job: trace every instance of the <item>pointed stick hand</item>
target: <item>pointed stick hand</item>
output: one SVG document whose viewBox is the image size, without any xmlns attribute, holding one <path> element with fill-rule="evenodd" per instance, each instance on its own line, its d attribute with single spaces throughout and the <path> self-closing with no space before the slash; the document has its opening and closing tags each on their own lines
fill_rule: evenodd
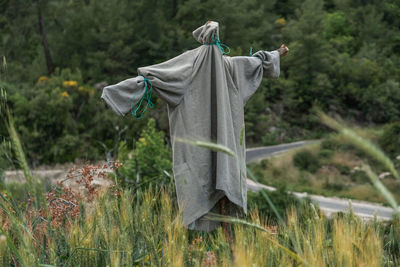
<svg viewBox="0 0 400 267">
<path fill-rule="evenodd" d="M 289 52 L 289 48 L 284 44 L 283 43 L 279 49 L 277 49 L 281 57 L 282 57 L 288 54 Z"/>
</svg>

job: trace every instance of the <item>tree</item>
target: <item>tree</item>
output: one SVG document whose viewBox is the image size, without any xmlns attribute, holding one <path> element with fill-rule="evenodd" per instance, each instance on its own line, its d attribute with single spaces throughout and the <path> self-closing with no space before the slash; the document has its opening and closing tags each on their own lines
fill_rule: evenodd
<svg viewBox="0 0 400 267">
<path fill-rule="evenodd" d="M 293 80 L 293 87 L 287 89 L 286 92 L 292 100 L 286 104 L 291 116 L 298 118 L 295 114 L 302 114 L 301 118 L 307 118 L 303 116 L 309 111 L 315 100 L 317 100 L 325 106 L 328 106 L 334 98 L 334 91 L 329 76 L 330 68 L 332 61 L 332 46 L 323 38 L 324 28 L 324 23 L 326 15 L 323 9 L 323 0 L 306 0 L 301 7 L 296 13 L 297 19 L 289 23 L 285 33 L 290 41 L 289 46 L 291 50 L 291 54 L 283 64 L 288 66 L 288 79 Z M 299 123 L 304 123 L 304 120 L 300 120 Z"/>
<path fill-rule="evenodd" d="M 44 50 L 46 61 L 49 76 L 50 75 L 54 72 L 54 67 L 51 55 L 47 38 L 46 30 L 44 21 L 42 13 L 41 1 L 40 0 L 36 0 L 38 18 L 38 22 L 41 38 L 42 36 L 42 42 Z"/>
</svg>

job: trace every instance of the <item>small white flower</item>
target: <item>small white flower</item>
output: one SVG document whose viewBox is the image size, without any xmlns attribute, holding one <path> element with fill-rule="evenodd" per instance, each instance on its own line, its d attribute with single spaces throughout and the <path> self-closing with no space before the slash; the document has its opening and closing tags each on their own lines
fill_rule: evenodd
<svg viewBox="0 0 400 267">
<path fill-rule="evenodd" d="M 385 177 L 390 175 L 392 173 L 388 172 L 384 172 L 379 175 L 379 179 L 384 179 Z"/>
</svg>

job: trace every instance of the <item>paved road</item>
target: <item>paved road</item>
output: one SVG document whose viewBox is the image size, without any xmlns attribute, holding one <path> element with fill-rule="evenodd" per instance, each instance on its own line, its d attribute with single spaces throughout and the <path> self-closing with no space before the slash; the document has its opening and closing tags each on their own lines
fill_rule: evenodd
<svg viewBox="0 0 400 267">
<path fill-rule="evenodd" d="M 255 148 L 250 148 L 246 150 L 246 161 L 247 163 L 263 159 L 283 153 L 288 150 L 301 147 L 305 145 L 316 144 L 314 143 L 320 142 L 317 140 L 312 140 L 308 141 L 302 141 L 285 144 L 276 145 L 272 146 L 259 147 Z"/>
<path fill-rule="evenodd" d="M 378 219 L 385 220 L 389 220 L 392 218 L 393 210 L 392 208 L 386 207 L 378 204 L 366 202 L 347 199 L 343 199 L 334 197 L 326 197 L 304 193 L 293 192 L 293 194 L 300 198 L 310 197 L 311 200 L 319 205 L 320 209 L 328 216 L 338 212 L 348 212 L 351 205 L 355 214 L 366 220 L 374 218 L 374 214 L 376 213 Z M 283 144 L 274 146 L 262 147 L 247 149 L 246 154 L 246 159 L 247 163 L 271 157 L 285 152 L 289 150 L 316 143 L 319 141 L 317 140 L 310 141 L 303 141 L 286 144 Z M 276 190 L 275 188 L 257 183 L 249 179 L 247 180 L 248 190 L 255 192 L 263 188 L 270 191 Z"/>
<path fill-rule="evenodd" d="M 320 208 L 325 214 L 329 216 L 333 213 L 340 212 L 348 212 L 350 203 L 351 203 L 354 213 L 365 219 L 370 219 L 374 217 L 375 212 L 376 212 L 378 219 L 385 220 L 391 219 L 393 209 L 372 203 L 332 197 L 331 198 L 315 195 L 309 195 L 306 193 L 300 193 L 294 192 L 292 193 L 301 198 L 310 197 L 314 202 L 318 204 Z M 247 149 L 246 154 L 247 163 L 271 157 L 292 149 L 318 142 L 316 139 L 312 141 L 303 141 L 292 143 L 266 147 L 253 148 Z M 59 179 L 67 174 L 65 170 L 46 170 L 44 171 L 34 171 L 34 174 L 49 179 Z M 22 182 L 25 180 L 21 171 L 16 172 L 12 171 L 5 172 L 5 182 L 16 181 Z M 275 188 L 260 184 L 248 179 L 247 182 L 248 190 L 257 191 L 263 188 L 272 191 L 276 190 Z"/>
<path fill-rule="evenodd" d="M 293 194 L 300 198 L 310 197 L 311 200 L 319 205 L 320 209 L 328 216 L 330 216 L 334 213 L 341 212 L 348 212 L 351 205 L 355 214 L 366 220 L 373 219 L 376 211 L 377 219 L 384 220 L 389 220 L 392 218 L 393 210 L 392 208 L 386 207 L 378 204 L 361 201 L 352 200 L 348 199 L 344 199 L 333 197 L 326 197 L 304 193 L 293 192 Z M 255 192 L 259 191 L 263 188 L 269 191 L 275 191 L 276 189 L 272 187 L 257 183 L 249 179 L 247 179 L 248 190 Z"/>
</svg>

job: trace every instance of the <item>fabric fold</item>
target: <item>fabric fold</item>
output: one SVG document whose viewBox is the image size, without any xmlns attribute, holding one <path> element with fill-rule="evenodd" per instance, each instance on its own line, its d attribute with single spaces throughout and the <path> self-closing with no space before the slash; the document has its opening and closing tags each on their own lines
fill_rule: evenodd
<svg viewBox="0 0 400 267">
<path fill-rule="evenodd" d="M 202 45 L 197 48 L 186 52 L 159 64 L 138 68 L 138 74 L 147 78 L 152 83 L 154 95 L 164 100 L 167 104 L 173 162 L 173 169 L 178 205 L 182 212 L 184 224 L 190 229 L 210 231 L 219 226 L 218 222 L 209 221 L 205 217 L 208 212 L 220 212 L 219 200 L 226 195 L 227 199 L 228 215 L 234 216 L 247 212 L 247 194 L 245 154 L 244 107 L 248 100 L 256 91 L 264 77 L 276 79 L 279 75 L 279 52 L 260 51 L 251 56 L 228 57 L 223 55 L 217 45 Z M 143 77 L 135 77 L 104 88 L 102 97 L 118 115 L 123 115 L 129 112 L 132 104 L 136 105 L 145 92 Z M 219 24 L 211 21 L 193 31 L 194 38 L 202 44 L 213 42 L 212 38 L 219 38 Z M 178 138 L 192 140 L 211 141 L 229 148 L 235 153 L 236 158 L 219 151 L 214 151 L 182 141 Z"/>
<path fill-rule="evenodd" d="M 219 38 L 219 26 L 218 22 L 210 21 L 193 31 L 192 33 L 194 37 L 199 43 L 203 44 L 210 43 Z"/>
<path fill-rule="evenodd" d="M 252 56 L 257 57 L 261 59 L 263 68 L 263 77 L 269 78 L 273 78 L 275 79 L 279 77 L 280 73 L 280 56 L 279 52 L 276 50 L 271 52 L 265 51 L 259 51 Z"/>
<path fill-rule="evenodd" d="M 145 88 L 144 77 L 138 76 L 139 77 L 130 78 L 122 81 L 116 84 L 104 87 L 101 98 L 105 100 L 106 102 L 112 109 L 117 115 L 123 116 L 131 110 L 132 104 L 134 105 L 138 103 L 145 93 Z"/>
</svg>

